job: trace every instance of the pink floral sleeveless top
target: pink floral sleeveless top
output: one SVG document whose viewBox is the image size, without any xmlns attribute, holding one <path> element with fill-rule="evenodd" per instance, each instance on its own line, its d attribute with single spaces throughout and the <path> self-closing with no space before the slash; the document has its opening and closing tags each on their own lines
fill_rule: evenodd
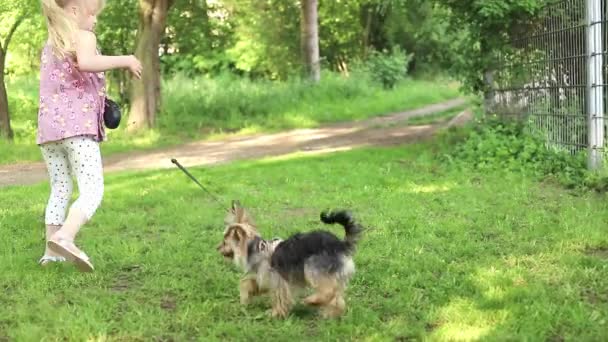
<svg viewBox="0 0 608 342">
<path fill-rule="evenodd" d="M 63 58 L 55 55 L 51 46 L 47 43 L 43 49 L 41 58 L 40 85 L 37 144 L 42 144 L 76 136 L 89 135 L 98 142 L 106 139 L 103 121 L 103 113 L 106 95 L 105 80 L 104 73 L 91 73 L 78 70 L 76 62 L 72 57 Z"/>
</svg>

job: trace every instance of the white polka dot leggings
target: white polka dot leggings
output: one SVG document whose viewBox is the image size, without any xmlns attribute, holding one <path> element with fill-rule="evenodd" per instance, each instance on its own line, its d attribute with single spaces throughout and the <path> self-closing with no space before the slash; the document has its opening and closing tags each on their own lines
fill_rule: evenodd
<svg viewBox="0 0 608 342">
<path fill-rule="evenodd" d="M 51 192 L 45 214 L 45 224 L 50 225 L 63 225 L 67 212 L 73 189 L 72 175 L 76 177 L 79 191 L 79 196 L 72 207 L 80 210 L 90 219 L 101 203 L 104 191 L 103 169 L 99 143 L 89 137 L 79 136 L 40 145 L 50 178 Z"/>
</svg>

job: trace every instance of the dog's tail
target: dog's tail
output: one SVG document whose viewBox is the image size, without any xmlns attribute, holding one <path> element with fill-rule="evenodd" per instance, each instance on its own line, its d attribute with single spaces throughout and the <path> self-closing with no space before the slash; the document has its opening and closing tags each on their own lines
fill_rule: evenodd
<svg viewBox="0 0 608 342">
<path fill-rule="evenodd" d="M 360 238 L 363 231 L 362 227 L 357 223 L 350 212 L 345 210 L 340 210 L 338 211 L 334 211 L 328 212 L 326 211 L 322 212 L 320 217 L 322 222 L 326 224 L 333 224 L 337 223 L 343 226 L 345 230 L 345 237 L 344 241 L 347 245 L 350 250 L 354 250 Z"/>
</svg>

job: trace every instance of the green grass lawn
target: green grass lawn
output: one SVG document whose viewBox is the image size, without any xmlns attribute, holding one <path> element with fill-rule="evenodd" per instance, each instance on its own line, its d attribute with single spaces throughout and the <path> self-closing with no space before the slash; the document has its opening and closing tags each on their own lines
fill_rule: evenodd
<svg viewBox="0 0 608 342">
<path fill-rule="evenodd" d="M 319 211 L 335 207 L 349 207 L 369 230 L 361 241 L 355 258 L 357 272 L 347 292 L 348 313 L 340 320 L 322 321 L 313 311 L 299 305 L 286 321 L 270 320 L 265 314 L 269 302 L 262 297 L 249 308 L 240 307 L 237 287 L 239 275 L 214 249 L 222 237 L 224 208 L 216 204 L 178 170 L 118 174 L 107 177 L 106 197 L 100 210 L 79 238 L 98 270 L 93 274 L 81 274 L 65 264 L 41 269 L 35 264 L 43 248 L 42 214 L 49 186 L 45 185 L 4 189 L 0 193 L 0 340 L 30 341 L 47 340 L 143 341 L 162 340 L 241 341 L 262 340 L 320 341 L 325 340 L 402 341 L 410 339 L 456 340 L 603 341 L 608 330 L 608 200 L 592 193 L 576 195 L 516 173 L 471 173 L 449 168 L 436 160 L 437 149 L 433 142 L 400 147 L 367 149 L 322 156 L 300 156 L 248 162 L 192 171 L 200 180 L 227 199 L 239 198 L 251 211 L 266 236 L 287 236 L 291 233 L 320 227 Z M 340 228 L 325 227 L 342 236 Z"/>
<path fill-rule="evenodd" d="M 212 79 L 200 77 L 192 79 L 178 76 L 163 81 L 163 111 L 159 115 L 157 128 L 147 132 L 129 135 L 125 130 L 126 117 L 118 130 L 108 131 L 110 143 L 101 145 L 105 155 L 137 150 L 144 150 L 175 145 L 197 139 L 217 138 L 230 134 L 241 134 L 278 131 L 287 129 L 315 127 L 325 123 L 364 119 L 396 111 L 412 109 L 458 97 L 458 84 L 450 80 L 438 78 L 432 80 L 416 79 L 405 80 L 391 90 L 386 90 L 362 75 L 355 75 L 349 78 L 327 72 L 319 84 L 313 87 L 305 81 L 295 80 L 280 82 L 241 79 L 233 76 L 224 76 Z M 24 161 L 40 161 L 42 157 L 35 143 L 38 99 L 36 78 L 14 79 L 7 84 L 13 127 L 16 135 L 14 144 L 0 141 L 0 165 Z"/>
</svg>

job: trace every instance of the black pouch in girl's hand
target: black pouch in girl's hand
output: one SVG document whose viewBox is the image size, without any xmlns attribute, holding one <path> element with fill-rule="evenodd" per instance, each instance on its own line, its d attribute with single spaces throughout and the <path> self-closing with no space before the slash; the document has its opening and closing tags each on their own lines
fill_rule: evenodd
<svg viewBox="0 0 608 342">
<path fill-rule="evenodd" d="M 105 102 L 105 106 L 103 116 L 105 126 L 110 129 L 114 129 L 118 127 L 120 123 L 121 119 L 121 112 L 120 108 L 118 104 L 108 98 L 106 98 Z"/>
</svg>

